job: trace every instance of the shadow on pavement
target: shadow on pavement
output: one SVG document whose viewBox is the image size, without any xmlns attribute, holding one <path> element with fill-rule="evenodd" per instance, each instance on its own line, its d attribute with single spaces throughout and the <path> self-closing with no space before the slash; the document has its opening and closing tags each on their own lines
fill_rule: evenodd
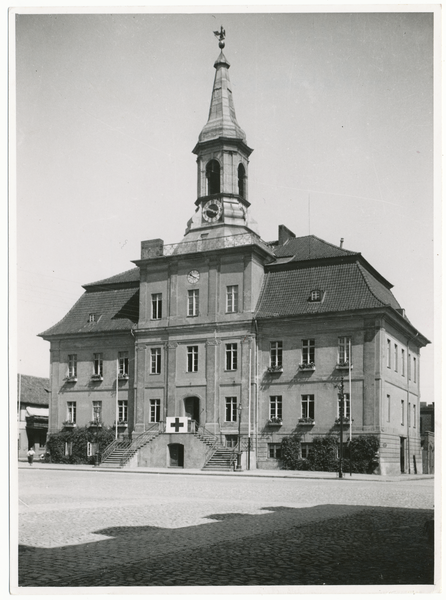
<svg viewBox="0 0 446 600">
<path fill-rule="evenodd" d="M 151 526 L 106 528 L 94 532 L 110 539 L 49 549 L 26 546 L 19 546 L 19 586 L 30 587 L 226 586 L 372 585 L 428 585 L 434 583 L 434 546 L 426 522 L 433 520 L 433 511 L 410 509 L 326 504 L 307 508 L 265 507 L 266 513 L 258 515 L 235 513 L 208 515 L 211 522 L 194 526 L 170 529 Z"/>
</svg>

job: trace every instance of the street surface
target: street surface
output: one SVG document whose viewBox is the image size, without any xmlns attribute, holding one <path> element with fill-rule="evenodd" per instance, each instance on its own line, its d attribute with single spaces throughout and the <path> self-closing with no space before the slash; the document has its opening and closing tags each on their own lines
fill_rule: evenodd
<svg viewBox="0 0 446 600">
<path fill-rule="evenodd" d="M 18 585 L 27 587 L 194 586 L 261 586 L 386 585 L 423 586 L 433 584 L 433 543 L 428 538 L 424 523 L 433 518 L 434 479 L 402 480 L 397 482 L 267 477 L 244 477 L 242 473 L 225 476 L 64 470 L 54 470 L 30 467 L 19 469 L 19 570 Z"/>
</svg>

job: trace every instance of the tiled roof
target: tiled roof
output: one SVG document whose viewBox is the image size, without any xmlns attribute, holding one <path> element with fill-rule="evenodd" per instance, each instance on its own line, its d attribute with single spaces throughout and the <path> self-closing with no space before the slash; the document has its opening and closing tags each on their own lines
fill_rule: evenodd
<svg viewBox="0 0 446 600">
<path fill-rule="evenodd" d="M 375 308 L 389 305 L 396 309 L 400 307 L 392 293 L 357 261 L 344 264 L 335 264 L 316 266 L 311 266 L 286 270 L 271 271 L 266 273 L 262 291 L 258 305 L 257 312 L 257 317 L 289 316 Z M 323 302 L 309 302 L 310 291 L 319 290 L 323 292 Z"/>
<path fill-rule="evenodd" d="M 359 253 L 344 249 L 329 243 L 313 235 L 287 239 L 285 243 L 276 247 L 273 251 L 278 258 L 287 257 L 292 257 L 293 260 L 299 261 L 315 259 L 351 256 Z"/>
<path fill-rule="evenodd" d="M 96 283 L 93 288 L 86 291 L 61 321 L 39 335 L 44 338 L 56 335 L 61 335 L 83 333 L 97 333 L 111 331 L 129 331 L 138 320 L 139 312 L 139 288 L 132 285 L 117 288 L 109 285 L 101 289 L 97 289 Z M 94 322 L 89 322 L 89 314 L 94 314 Z"/>
<path fill-rule="evenodd" d="M 125 283 L 140 282 L 140 272 L 139 267 L 134 268 L 114 276 L 101 280 L 92 283 L 86 284 L 83 287 L 87 289 L 94 286 L 100 286 L 118 284 Z"/>
<path fill-rule="evenodd" d="M 50 382 L 48 378 L 44 378 L 19 374 L 18 375 L 18 392 L 20 395 L 20 403 L 25 404 L 35 404 L 43 406 L 49 406 L 49 398 Z"/>
</svg>

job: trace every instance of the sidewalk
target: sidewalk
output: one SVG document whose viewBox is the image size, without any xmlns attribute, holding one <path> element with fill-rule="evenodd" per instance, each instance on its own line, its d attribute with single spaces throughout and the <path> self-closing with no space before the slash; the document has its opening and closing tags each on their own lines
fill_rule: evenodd
<svg viewBox="0 0 446 600">
<path fill-rule="evenodd" d="M 278 469 L 274 470 L 257 469 L 237 472 L 231 471 L 202 471 L 198 469 L 148 467 L 126 468 L 95 467 L 90 465 L 56 464 L 36 461 L 30 467 L 25 459 L 18 463 L 19 468 L 53 470 L 67 470 L 124 473 L 171 475 L 181 475 L 237 477 L 261 477 L 278 478 L 339 480 L 338 472 L 292 471 Z M 353 473 L 354 474 L 344 473 L 342 481 L 404 482 L 409 481 L 434 479 L 434 475 L 428 474 L 419 474 L 381 475 Z"/>
</svg>

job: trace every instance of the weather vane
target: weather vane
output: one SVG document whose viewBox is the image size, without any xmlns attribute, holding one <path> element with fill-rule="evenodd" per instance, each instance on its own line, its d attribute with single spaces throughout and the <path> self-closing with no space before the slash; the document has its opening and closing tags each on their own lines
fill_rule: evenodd
<svg viewBox="0 0 446 600">
<path fill-rule="evenodd" d="M 215 31 L 213 32 L 215 36 L 219 38 L 219 48 L 222 49 L 225 47 L 225 42 L 223 41 L 225 38 L 225 31 L 222 25 L 220 31 Z"/>
</svg>

